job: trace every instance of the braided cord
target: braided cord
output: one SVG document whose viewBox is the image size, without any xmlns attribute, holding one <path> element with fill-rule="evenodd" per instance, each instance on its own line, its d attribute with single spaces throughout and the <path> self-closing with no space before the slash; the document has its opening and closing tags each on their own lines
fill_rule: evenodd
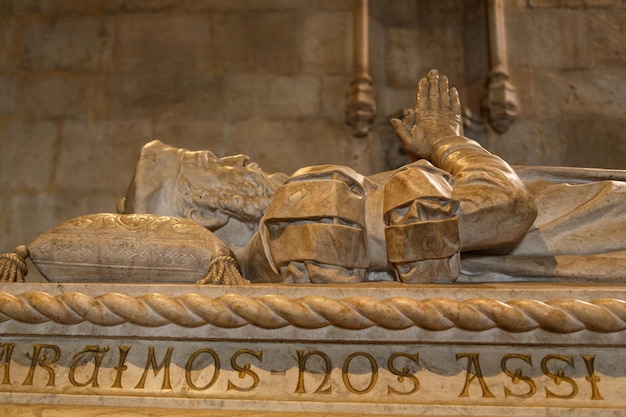
<svg viewBox="0 0 626 417">
<path fill-rule="evenodd" d="M 338 328 L 356 330 L 377 327 L 393 330 L 400 330 L 415 327 L 436 332 L 455 328 L 476 332 L 497 329 L 518 333 L 539 329 L 564 334 L 587 330 L 604 333 L 612 333 L 626 330 L 626 302 L 618 299 L 601 299 L 589 302 L 573 299 L 565 299 L 546 302 L 529 299 L 523 299 L 506 302 L 485 298 L 478 298 L 462 301 L 440 298 L 419 300 L 405 297 L 396 297 L 380 300 L 358 296 L 338 300 L 322 296 L 307 296 L 295 299 L 279 295 L 266 295 L 254 298 L 239 294 L 228 294 L 213 298 L 194 293 L 173 297 L 156 292 L 135 297 L 117 293 L 109 293 L 93 297 L 75 291 L 55 296 L 42 292 L 28 292 L 16 295 L 0 291 L 0 322 L 11 320 L 28 323 L 52 322 L 69 325 L 87 322 L 102 326 L 111 326 L 128 323 L 146 327 L 156 327 L 172 324 L 192 328 L 208 325 L 224 328 L 235 328 L 251 325 L 266 329 L 276 329 L 291 326 L 306 329 L 315 329 L 333 326 Z"/>
</svg>

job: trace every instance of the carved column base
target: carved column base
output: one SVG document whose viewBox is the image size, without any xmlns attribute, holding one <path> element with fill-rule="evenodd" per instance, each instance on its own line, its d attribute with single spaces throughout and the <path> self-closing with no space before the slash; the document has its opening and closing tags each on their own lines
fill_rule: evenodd
<svg viewBox="0 0 626 417">
<path fill-rule="evenodd" d="M 353 129 L 353 136 L 358 137 L 366 137 L 370 132 L 376 117 L 377 110 L 376 101 L 372 78 L 366 74 L 361 74 L 353 79 L 346 97 L 346 121 Z"/>
<path fill-rule="evenodd" d="M 488 81 L 487 91 L 482 103 L 482 115 L 486 118 L 493 129 L 500 134 L 505 133 L 516 119 L 519 114 L 520 107 L 516 91 L 507 72 L 496 70 L 490 74 Z"/>
</svg>

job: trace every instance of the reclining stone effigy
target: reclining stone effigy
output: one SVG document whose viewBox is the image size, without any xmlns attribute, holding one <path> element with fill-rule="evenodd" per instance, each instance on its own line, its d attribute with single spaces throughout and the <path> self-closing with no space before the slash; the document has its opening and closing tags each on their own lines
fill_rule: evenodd
<svg viewBox="0 0 626 417">
<path fill-rule="evenodd" d="M 623 171 L 540 167 L 514 168 L 463 136 L 458 95 L 436 71 L 420 81 L 415 108 L 402 120 L 391 121 L 412 163 L 393 171 L 365 177 L 347 167 L 329 165 L 305 168 L 290 175 L 266 173 L 242 155 L 220 158 L 207 151 L 190 152 L 155 141 L 144 146 L 126 197 L 118 205 L 118 214 L 91 214 L 67 221 L 3 257 L 0 290 L 0 374 L 0 404 L 8 410 L 42 396 L 55 404 L 102 405 L 143 407 L 166 414 L 170 408 L 291 411 L 290 415 L 323 409 L 337 414 L 374 412 L 387 415 L 506 415 L 513 405 L 528 415 L 539 415 L 544 407 L 584 416 L 599 410 L 616 417 L 623 411 L 626 376 L 623 336 L 626 331 L 626 291 L 624 287 L 626 224 L 624 209 L 626 177 Z M 28 255 L 52 284 L 23 283 Z M 180 285 L 194 282 L 225 285 Z"/>
</svg>

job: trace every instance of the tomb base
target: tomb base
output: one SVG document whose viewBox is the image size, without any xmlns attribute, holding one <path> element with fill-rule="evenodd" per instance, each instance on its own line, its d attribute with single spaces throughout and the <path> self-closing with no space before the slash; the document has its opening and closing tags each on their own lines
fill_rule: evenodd
<svg viewBox="0 0 626 417">
<path fill-rule="evenodd" d="M 300 286 L 266 285 L 237 286 L 74 284 L 0 284 L 0 415 L 84 416 L 97 415 L 172 415 L 233 416 L 351 415 L 436 416 L 465 415 L 490 417 L 559 415 L 578 416 L 622 416 L 626 408 L 626 286 L 579 286 L 510 283 L 506 284 L 438 286 L 379 284 L 335 286 Z"/>
</svg>

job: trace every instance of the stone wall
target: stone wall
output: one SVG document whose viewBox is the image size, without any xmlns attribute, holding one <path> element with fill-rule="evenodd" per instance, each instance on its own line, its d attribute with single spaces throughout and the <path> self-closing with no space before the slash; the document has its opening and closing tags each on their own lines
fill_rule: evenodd
<svg viewBox="0 0 626 417">
<path fill-rule="evenodd" d="M 513 80 L 521 99 L 523 115 L 507 134 L 500 137 L 490 133 L 486 144 L 495 152 L 516 164 L 570 165 L 626 169 L 626 2 L 618 0 L 519 0 L 505 1 L 509 48 L 509 59 Z"/>
<path fill-rule="evenodd" d="M 471 112 L 476 116 L 488 69 L 484 0 L 370 0 L 371 71 L 378 92 L 379 120 L 371 139 L 355 140 L 344 120 L 344 95 L 351 77 L 351 0 L 0 0 L 0 250 L 7 251 L 68 218 L 89 213 L 114 211 L 118 198 L 124 194 L 142 143 L 154 138 L 189 149 L 211 149 L 217 154 L 247 153 L 266 170 L 289 172 L 301 166 L 319 163 L 342 163 L 368 173 L 387 168 L 388 130 L 386 116 L 413 104 L 416 80 L 434 66 L 449 75 Z M 480 128 L 472 133 L 483 144 L 515 164 L 586 165 L 625 168 L 626 86 L 626 3 L 620 0 L 506 0 L 510 69 L 523 106 L 521 117 L 504 136 Z"/>
</svg>

